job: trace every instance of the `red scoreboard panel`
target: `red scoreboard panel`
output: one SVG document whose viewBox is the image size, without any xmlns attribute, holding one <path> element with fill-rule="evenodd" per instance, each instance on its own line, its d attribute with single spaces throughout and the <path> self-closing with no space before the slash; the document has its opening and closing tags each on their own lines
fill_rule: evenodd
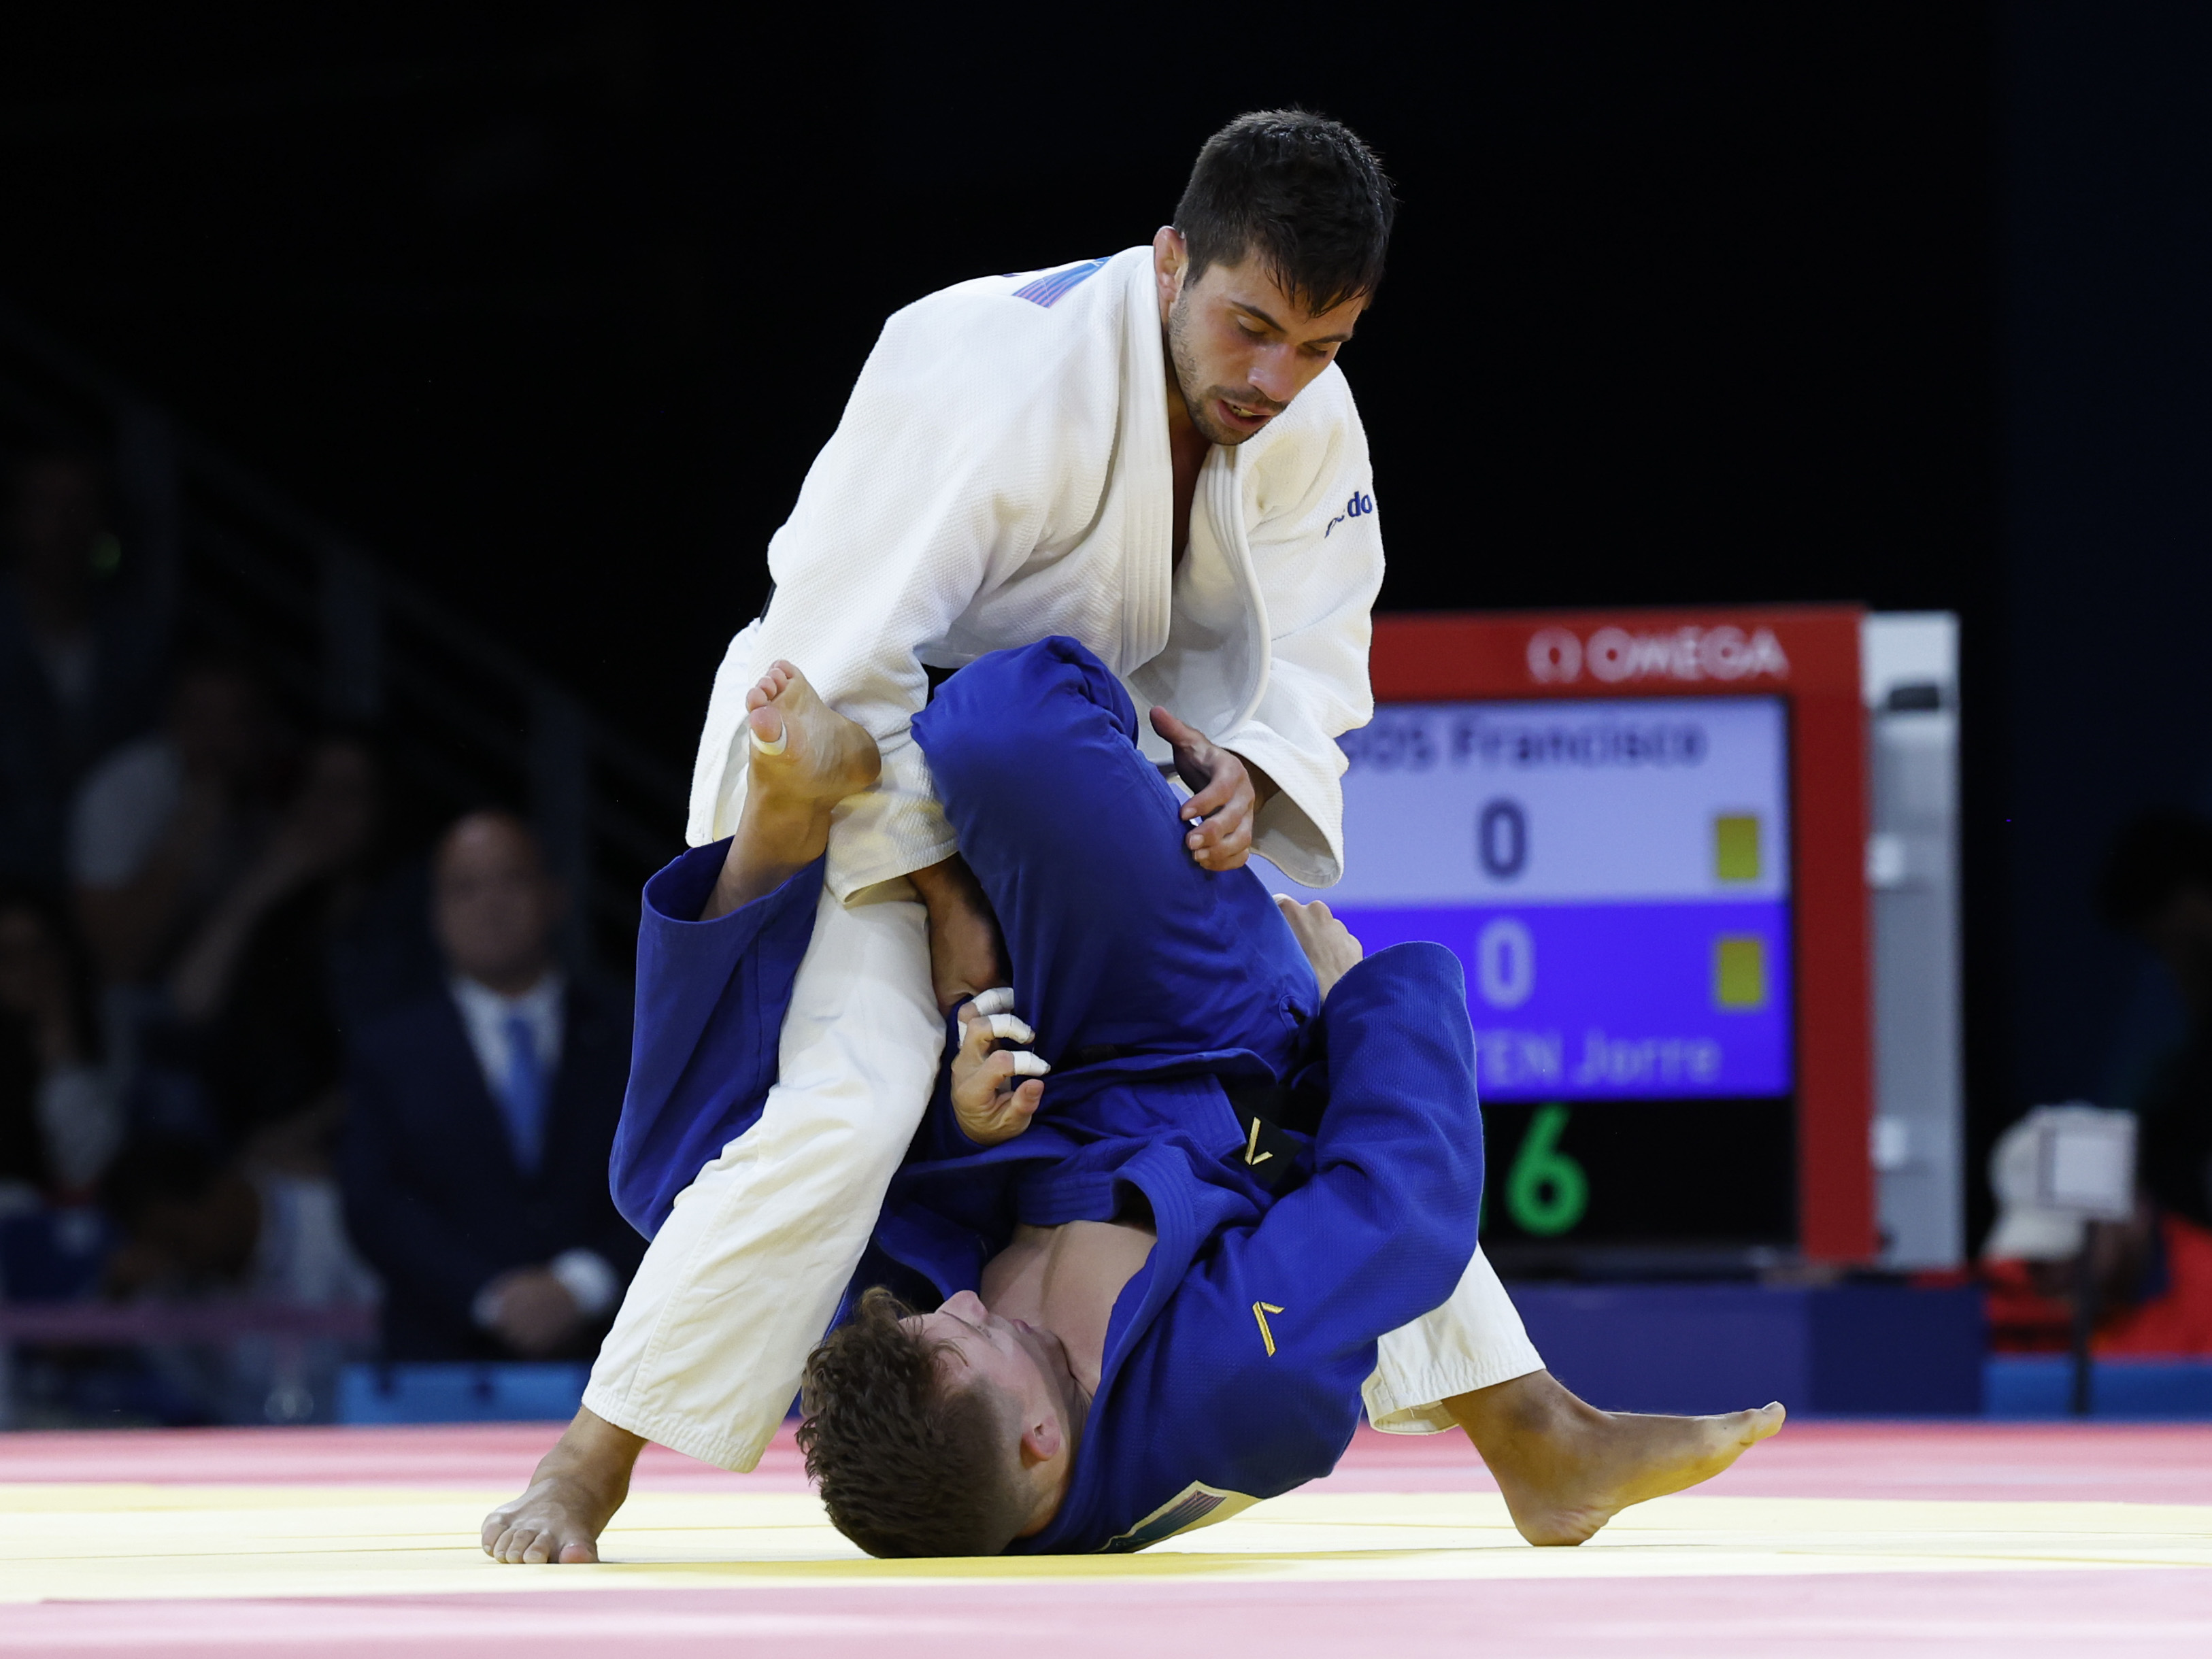
<svg viewBox="0 0 2212 1659">
<path fill-rule="evenodd" d="M 1876 1254 L 1872 1170 L 1866 741 L 1856 608 L 1788 608 L 1377 617 L 1372 659 L 1377 719 L 1346 738 L 1346 879 L 1328 898 L 1372 949 L 1401 938 L 1441 938 L 1463 956 L 1476 1028 L 1489 1152 L 1486 1236 L 1502 1261 L 1550 1252 L 1800 1254 L 1814 1261 L 1864 1262 Z"/>
</svg>

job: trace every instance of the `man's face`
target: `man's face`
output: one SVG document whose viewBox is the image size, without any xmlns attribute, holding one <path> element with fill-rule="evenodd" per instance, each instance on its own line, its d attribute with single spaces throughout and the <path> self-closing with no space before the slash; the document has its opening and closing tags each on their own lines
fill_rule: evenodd
<svg viewBox="0 0 2212 1659">
<path fill-rule="evenodd" d="M 1194 425 L 1210 443 L 1233 447 L 1256 434 L 1333 361 L 1368 303 L 1365 295 L 1350 299 L 1322 313 L 1310 313 L 1288 294 L 1257 258 L 1249 256 L 1234 265 L 1212 264 L 1194 282 L 1188 279 L 1189 264 L 1181 234 L 1164 228 L 1155 239 L 1155 265 L 1171 366 Z"/>
<path fill-rule="evenodd" d="M 549 965 L 550 933 L 558 915 L 558 893 L 544 870 L 535 845 L 520 827 L 501 816 L 486 813 L 465 819 L 447 834 L 436 863 L 435 923 L 438 937 L 454 969 L 496 988 L 526 988 Z"/>
<path fill-rule="evenodd" d="M 963 1291 L 950 1298 L 935 1312 L 911 1316 L 902 1322 L 906 1329 L 945 1349 L 939 1360 L 954 1387 L 984 1387 L 995 1399 L 1007 1431 L 1010 1452 L 1019 1458 L 1023 1480 L 1055 1510 L 1069 1476 L 1083 1414 L 1081 1389 L 1071 1370 L 1065 1345 L 1054 1333 L 992 1314 L 974 1293 Z"/>
</svg>

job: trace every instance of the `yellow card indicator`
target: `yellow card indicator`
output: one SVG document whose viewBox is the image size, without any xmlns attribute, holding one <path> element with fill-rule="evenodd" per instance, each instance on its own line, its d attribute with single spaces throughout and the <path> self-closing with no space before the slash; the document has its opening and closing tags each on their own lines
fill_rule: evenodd
<svg viewBox="0 0 2212 1659">
<path fill-rule="evenodd" d="M 1723 935 L 1716 938 L 1714 950 L 1714 998 L 1717 1007 L 1730 1011 L 1751 1011 L 1765 1007 L 1768 996 L 1765 939 L 1761 937 Z"/>
<path fill-rule="evenodd" d="M 1753 882 L 1760 878 L 1760 823 L 1757 814 L 1721 814 L 1714 817 L 1714 851 L 1716 879 L 1724 882 Z"/>
</svg>

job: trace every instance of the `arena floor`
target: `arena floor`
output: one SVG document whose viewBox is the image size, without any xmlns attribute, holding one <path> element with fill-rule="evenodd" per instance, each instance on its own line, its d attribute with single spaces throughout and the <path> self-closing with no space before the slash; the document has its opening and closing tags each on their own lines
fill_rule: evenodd
<svg viewBox="0 0 2212 1659">
<path fill-rule="evenodd" d="M 982 1563 L 876 1563 L 857 1556 L 822 1520 L 787 1441 L 749 1478 L 653 1451 L 596 1568 L 499 1567 L 473 1543 L 483 1511 L 516 1489 L 553 1431 L 544 1425 L 0 1436 L 0 1654 L 297 1654 L 327 1659 L 393 1656 L 805 1655 L 810 1659 L 1034 1654 L 1060 1659 L 1156 1651 L 1347 1655 L 1733 1659 L 1737 1656 L 2004 1654 L 2008 1659 L 2212 1653 L 2212 1426 L 1795 1425 L 1698 1493 L 1635 1508 L 1579 1551 L 1526 1548 L 1463 1438 L 1361 1438 L 1334 1478 L 1139 1556 Z"/>
</svg>

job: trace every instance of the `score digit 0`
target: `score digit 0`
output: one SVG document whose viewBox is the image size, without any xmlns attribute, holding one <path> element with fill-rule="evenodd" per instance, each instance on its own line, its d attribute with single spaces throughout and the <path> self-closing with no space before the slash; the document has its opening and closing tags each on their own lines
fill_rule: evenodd
<svg viewBox="0 0 2212 1659">
<path fill-rule="evenodd" d="M 1492 799 L 1480 809 L 1476 829 L 1476 852 L 1480 866 L 1494 880 L 1510 880 L 1522 872 L 1528 855 L 1528 830 L 1525 811 L 1518 801 L 1503 797 Z"/>
</svg>

